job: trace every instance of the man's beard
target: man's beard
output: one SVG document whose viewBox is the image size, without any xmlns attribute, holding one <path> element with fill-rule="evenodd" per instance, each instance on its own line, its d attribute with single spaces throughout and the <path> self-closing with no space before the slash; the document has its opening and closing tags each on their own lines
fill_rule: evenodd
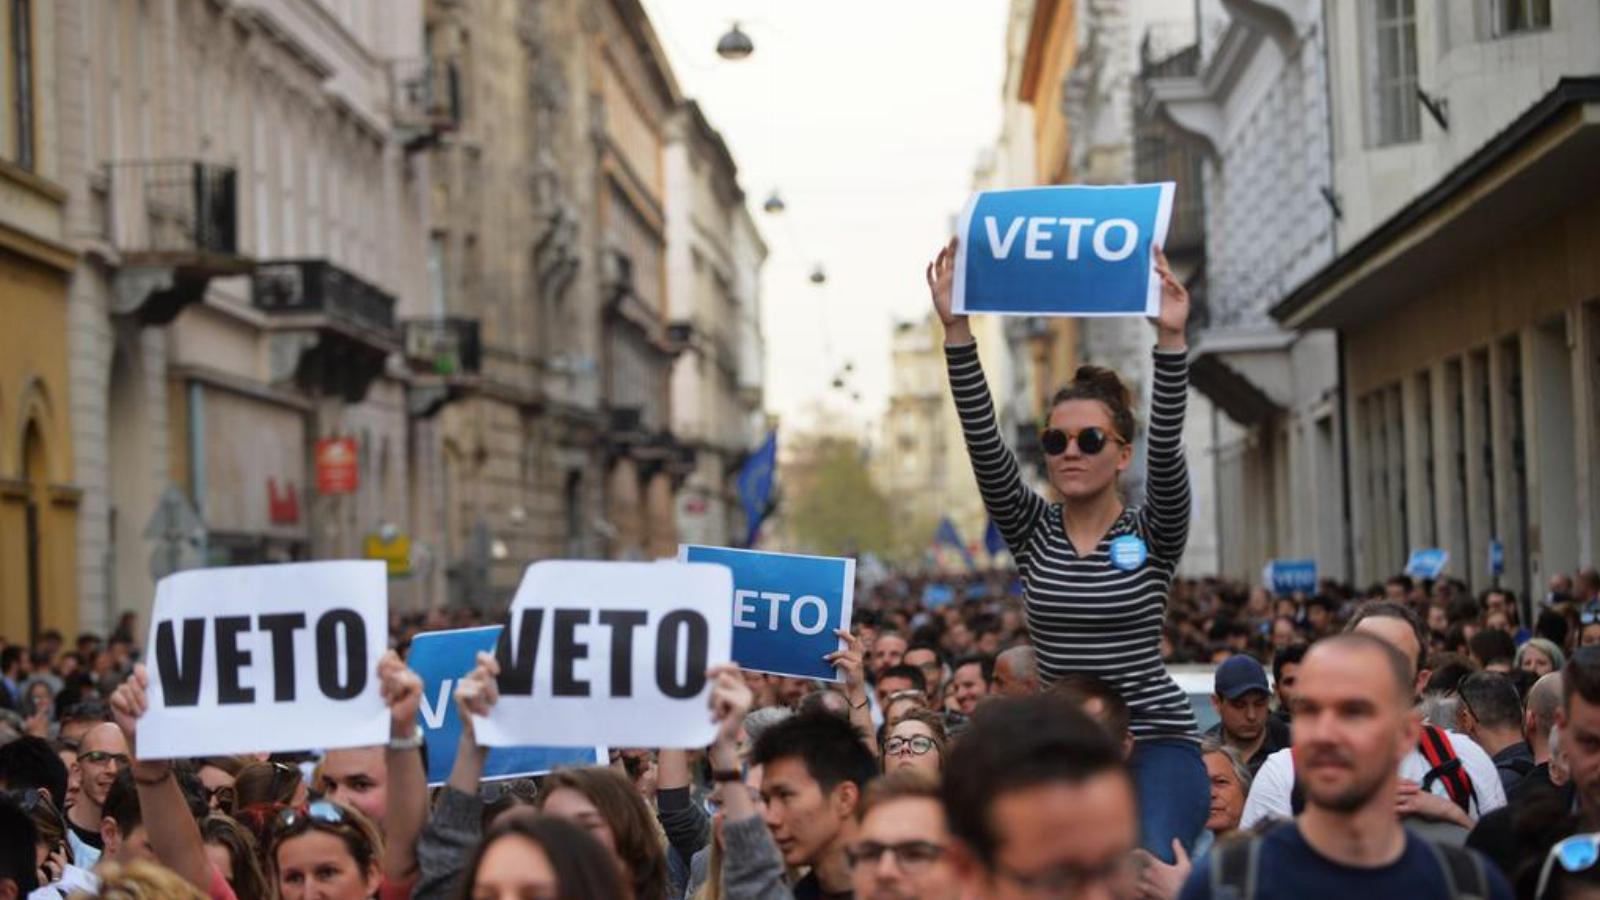
<svg viewBox="0 0 1600 900">
<path fill-rule="evenodd" d="M 1319 807 L 1337 813 L 1346 814 L 1354 812 L 1365 806 L 1384 787 L 1390 773 L 1385 769 L 1377 769 L 1370 776 L 1363 778 L 1360 770 L 1352 769 L 1352 775 L 1357 779 L 1341 790 L 1328 796 L 1322 796 L 1307 782 L 1305 790 L 1307 799 Z M 1349 760 L 1341 754 L 1336 754 L 1339 761 L 1348 764 Z"/>
</svg>

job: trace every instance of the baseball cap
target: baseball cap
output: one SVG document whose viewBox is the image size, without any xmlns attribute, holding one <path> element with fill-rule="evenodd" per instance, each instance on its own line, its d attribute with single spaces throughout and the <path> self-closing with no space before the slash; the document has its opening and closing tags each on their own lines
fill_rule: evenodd
<svg viewBox="0 0 1600 900">
<path fill-rule="evenodd" d="M 1218 666 L 1215 672 L 1215 693 L 1225 699 L 1232 700 L 1254 690 L 1270 693 L 1269 683 L 1263 666 L 1251 656 L 1241 654 L 1230 657 Z"/>
</svg>

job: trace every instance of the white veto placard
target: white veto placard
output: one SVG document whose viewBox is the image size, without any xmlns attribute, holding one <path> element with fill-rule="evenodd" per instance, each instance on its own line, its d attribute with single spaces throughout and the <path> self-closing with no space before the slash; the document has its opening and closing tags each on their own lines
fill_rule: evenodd
<svg viewBox="0 0 1600 900">
<path fill-rule="evenodd" d="M 693 748 L 708 745 L 716 734 L 708 707 L 707 668 L 731 661 L 732 625 L 731 619 L 732 573 L 724 566 L 701 563 L 542 561 L 527 569 L 512 603 L 510 620 L 495 651 L 501 667 L 498 701 L 489 716 L 473 719 L 477 742 L 486 747 L 520 746 Z"/>
<path fill-rule="evenodd" d="M 149 708 L 138 724 L 137 755 L 152 759 L 385 744 L 390 734 L 389 714 L 380 694 L 375 668 L 387 645 L 387 574 L 380 561 L 336 561 L 194 570 L 173 574 L 158 583 L 146 649 Z"/>
</svg>

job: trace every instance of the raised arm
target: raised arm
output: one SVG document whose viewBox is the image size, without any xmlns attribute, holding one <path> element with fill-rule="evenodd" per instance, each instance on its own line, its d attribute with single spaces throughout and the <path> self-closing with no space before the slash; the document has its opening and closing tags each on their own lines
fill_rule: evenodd
<svg viewBox="0 0 1600 900">
<path fill-rule="evenodd" d="M 138 719 L 148 710 L 148 676 L 144 665 L 136 663 L 132 676 L 116 689 L 110 700 L 113 717 L 134 755 L 133 772 L 140 809 L 151 849 L 158 861 L 204 893 L 210 894 L 213 870 L 205 851 L 201 833 L 174 775 L 171 760 L 149 760 L 139 758 L 136 735 Z"/>
<path fill-rule="evenodd" d="M 497 699 L 498 663 L 491 653 L 478 653 L 474 670 L 457 683 L 455 698 L 462 729 L 455 759 L 445 787 L 441 791 L 417 842 L 418 878 L 412 889 L 413 900 L 439 900 L 460 896 L 459 884 L 463 869 L 480 839 L 483 804 L 478 790 L 489 749 L 476 744 L 472 715 L 487 715 Z"/>
<path fill-rule="evenodd" d="M 1180 559 L 1186 546 L 1191 510 L 1191 499 L 1187 463 L 1182 439 L 1188 386 L 1188 362 L 1185 332 L 1189 311 L 1189 298 L 1186 289 L 1171 272 L 1164 254 L 1158 246 L 1155 250 L 1157 272 L 1163 283 L 1160 315 L 1154 320 L 1158 335 L 1154 353 L 1152 400 L 1147 435 L 1147 497 L 1141 514 L 1146 535 L 1154 555 L 1175 563 Z"/>
<path fill-rule="evenodd" d="M 420 745 L 411 742 L 419 729 L 417 719 L 422 689 L 421 679 L 392 650 L 385 653 L 377 667 L 381 693 L 391 712 L 391 744 L 386 748 L 385 755 L 388 777 L 388 799 L 383 824 L 386 847 L 384 862 L 385 874 L 392 883 L 405 884 L 413 880 L 417 869 L 417 842 L 428 817 L 428 788 Z"/>
<path fill-rule="evenodd" d="M 1017 461 L 1002 438 L 967 317 L 951 313 L 951 300 L 957 244 L 954 237 L 927 268 L 926 277 L 935 310 L 945 328 L 945 348 L 950 384 L 972 467 L 986 508 L 1015 557 L 1021 555 L 1032 529 L 1048 508 L 1048 503 L 1024 483 Z"/>
</svg>

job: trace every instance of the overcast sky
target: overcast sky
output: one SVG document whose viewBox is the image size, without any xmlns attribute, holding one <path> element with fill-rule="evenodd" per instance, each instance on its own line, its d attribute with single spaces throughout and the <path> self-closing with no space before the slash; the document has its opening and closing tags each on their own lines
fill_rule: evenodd
<svg viewBox="0 0 1600 900">
<path fill-rule="evenodd" d="M 763 319 L 767 341 L 767 406 L 792 427 L 808 427 L 821 401 L 831 416 L 876 421 L 886 405 L 889 382 L 889 338 L 892 322 L 922 314 L 929 306 L 921 271 L 949 232 L 951 219 L 965 201 L 978 155 L 998 134 L 1006 0 L 644 0 L 686 96 L 697 99 L 714 127 L 722 132 L 740 169 L 739 178 L 771 252 L 763 278 Z M 713 52 L 718 39 L 736 18 L 755 43 L 755 54 L 740 62 L 723 61 Z M 862 400 L 830 387 L 835 374 L 848 362 L 855 364 L 851 382 Z M 777 217 L 761 212 L 761 204 L 775 187 L 789 207 Z M 825 266 L 828 283 L 819 289 L 807 280 L 815 263 Z"/>
</svg>

